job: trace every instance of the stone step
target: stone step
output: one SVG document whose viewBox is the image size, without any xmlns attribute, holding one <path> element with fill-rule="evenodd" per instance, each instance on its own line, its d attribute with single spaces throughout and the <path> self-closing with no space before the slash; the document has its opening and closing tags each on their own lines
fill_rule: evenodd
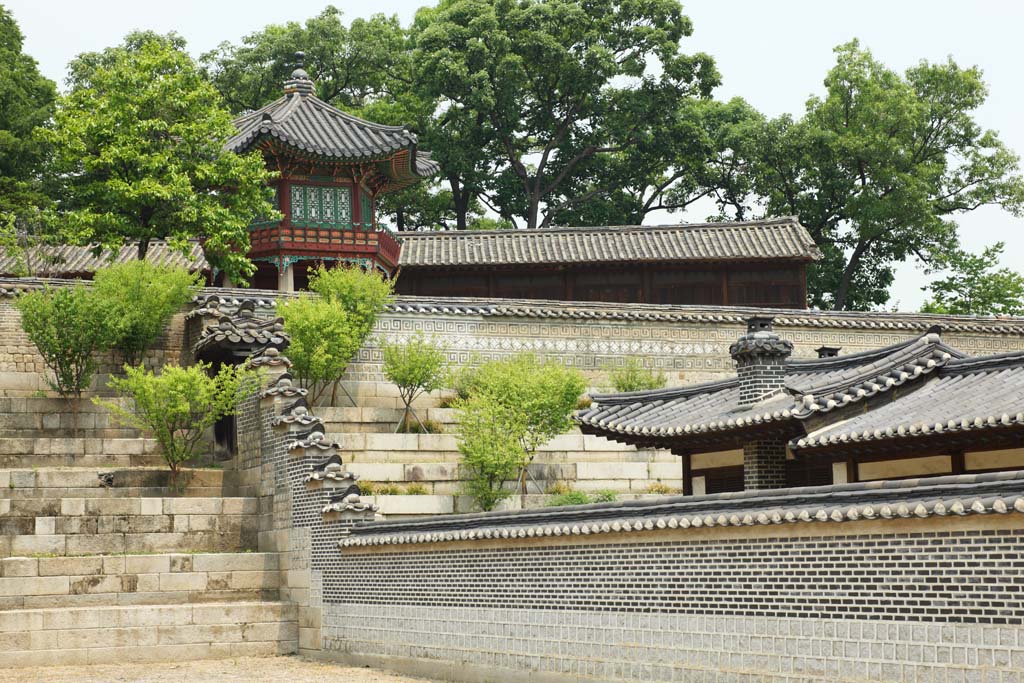
<svg viewBox="0 0 1024 683">
<path fill-rule="evenodd" d="M 145 467 L 113 469 L 81 467 L 18 469 L 0 470 L 0 498 L 48 498 L 164 497 L 169 495 L 191 497 L 214 497 L 232 494 L 231 487 L 225 483 L 225 470 L 210 468 L 187 468 L 180 471 L 173 492 L 170 488 L 170 472 L 166 465 L 159 467 Z"/>
<path fill-rule="evenodd" d="M 166 605 L 124 605 L 100 607 L 29 609 L 0 612 L 0 661 L 7 667 L 211 659 L 288 654 L 296 653 L 298 636 L 297 610 L 294 605 L 270 601 Z"/>
<path fill-rule="evenodd" d="M 313 412 L 322 419 L 327 431 L 342 433 L 393 433 L 403 418 L 404 410 L 387 408 L 339 407 L 316 407 Z M 421 419 L 434 422 L 442 428 L 444 433 L 451 433 L 456 430 L 455 413 L 453 409 L 436 408 L 416 409 L 416 414 Z"/>
<path fill-rule="evenodd" d="M 255 548 L 259 526 L 259 503 L 257 498 L 185 497 L 141 498 L 118 498 L 0 499 L 0 556 L 51 554 L 56 555 L 186 552 L 233 552 Z"/>
<path fill-rule="evenodd" d="M 254 601 L 278 599 L 279 577 L 277 555 L 272 553 L 235 553 L 179 554 L 168 553 L 144 555 L 101 555 L 66 557 L 12 557 L 0 559 L 0 610 L 64 607 Z"/>
<path fill-rule="evenodd" d="M 164 463 L 158 444 L 154 439 L 140 438 L 98 438 L 90 435 L 79 437 L 70 436 L 58 437 L 0 437 L 0 468 L 36 467 L 107 467 L 158 466 Z M 89 434 L 89 430 L 83 430 L 81 434 Z"/>
</svg>

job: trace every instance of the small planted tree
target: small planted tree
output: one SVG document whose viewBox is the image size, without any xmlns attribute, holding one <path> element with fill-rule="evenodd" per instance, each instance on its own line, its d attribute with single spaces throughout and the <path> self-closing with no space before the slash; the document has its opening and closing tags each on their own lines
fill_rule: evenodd
<svg viewBox="0 0 1024 683">
<path fill-rule="evenodd" d="M 518 472 L 521 493 L 527 493 L 527 468 L 534 458 L 537 449 L 552 438 L 567 431 L 572 425 L 570 417 L 586 384 L 580 372 L 551 361 L 543 361 L 533 354 L 522 354 L 509 359 L 484 363 L 473 375 L 468 399 L 457 402 L 461 416 L 465 411 L 465 406 L 476 400 L 488 399 L 495 407 L 488 410 L 503 414 L 499 422 L 505 425 L 505 432 L 517 441 L 522 457 Z M 460 416 L 460 435 L 464 436 L 464 428 Z"/>
<path fill-rule="evenodd" d="M 412 336 L 401 342 L 389 342 L 385 339 L 381 341 L 383 357 L 383 374 L 390 381 L 397 385 L 404 404 L 403 418 L 398 430 L 410 431 L 410 415 L 414 416 L 421 429 L 425 428 L 424 424 L 411 408 L 413 401 L 423 393 L 433 391 L 443 386 L 447 370 L 446 355 L 444 349 L 432 340 L 427 340 L 419 330 Z"/>
<path fill-rule="evenodd" d="M 505 487 L 505 483 L 513 479 L 527 464 L 527 454 L 523 446 L 522 436 L 526 430 L 522 414 L 511 411 L 501 402 L 486 394 L 477 394 L 466 399 L 460 399 L 457 405 L 459 428 L 458 448 L 462 456 L 463 477 L 465 490 L 482 510 L 491 510 L 500 501 L 512 494 L 512 490 Z"/>
<path fill-rule="evenodd" d="M 334 403 L 336 389 L 351 359 L 367 339 L 377 318 L 392 298 L 393 282 L 374 272 L 365 272 L 358 268 L 339 267 L 331 269 L 321 266 L 311 273 L 309 289 L 320 296 L 305 295 L 295 299 L 278 302 L 278 313 L 284 320 L 285 329 L 291 338 L 288 354 L 293 363 L 292 371 L 304 387 L 310 390 L 311 401 L 315 402 L 320 399 L 328 387 L 332 388 L 331 402 Z"/>
<path fill-rule="evenodd" d="M 199 274 L 191 274 L 184 268 L 152 264 L 145 261 L 132 261 L 99 269 L 95 274 L 94 293 L 108 305 L 116 321 L 116 337 L 113 344 L 127 364 L 136 365 L 141 362 L 144 352 L 150 347 L 165 328 L 173 315 L 183 307 L 197 291 L 202 279 Z"/>
<path fill-rule="evenodd" d="M 134 406 L 129 410 L 114 402 L 94 399 L 95 403 L 109 409 L 117 421 L 125 425 L 151 431 L 161 447 L 165 459 L 171 471 L 171 486 L 176 486 L 179 470 L 183 464 L 194 459 L 206 429 L 223 417 L 234 413 L 238 403 L 247 392 L 256 390 L 259 376 L 254 370 L 224 365 L 214 376 L 209 374 L 210 365 L 201 362 L 186 368 L 175 365 L 165 365 L 158 375 L 140 366 L 125 366 L 125 376 L 111 378 L 109 385 L 121 395 L 132 400 Z"/>
<path fill-rule="evenodd" d="M 72 404 L 74 428 L 77 434 L 80 394 L 89 387 L 98 366 L 96 353 L 109 347 L 114 337 L 116 328 L 109 308 L 93 291 L 81 284 L 71 286 L 25 293 L 16 300 L 16 306 L 20 312 L 22 327 L 52 372 L 51 387 Z"/>
<path fill-rule="evenodd" d="M 628 392 L 650 390 L 663 388 L 667 384 L 667 379 L 663 373 L 646 369 L 641 361 L 635 358 L 629 358 L 621 368 L 611 368 L 608 372 L 609 379 L 616 392 Z"/>
</svg>

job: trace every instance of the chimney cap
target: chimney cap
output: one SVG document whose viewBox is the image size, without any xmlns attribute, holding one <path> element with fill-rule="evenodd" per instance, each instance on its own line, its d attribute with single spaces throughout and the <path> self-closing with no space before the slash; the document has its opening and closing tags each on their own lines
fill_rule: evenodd
<svg viewBox="0 0 1024 683">
<path fill-rule="evenodd" d="M 819 358 L 833 358 L 839 356 L 842 347 L 826 346 L 821 346 L 815 350 Z"/>
<path fill-rule="evenodd" d="M 772 332 L 773 328 L 774 316 L 766 315 L 754 315 L 745 319 L 748 333 L 765 332 Z"/>
</svg>

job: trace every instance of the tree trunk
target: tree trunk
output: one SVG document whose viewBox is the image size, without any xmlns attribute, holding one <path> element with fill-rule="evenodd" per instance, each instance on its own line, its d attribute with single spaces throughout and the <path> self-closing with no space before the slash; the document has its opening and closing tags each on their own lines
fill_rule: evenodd
<svg viewBox="0 0 1024 683">
<path fill-rule="evenodd" d="M 844 268 L 839 286 L 835 294 L 833 305 L 834 310 L 846 310 L 852 278 L 856 270 L 863 255 L 869 246 L 869 242 L 859 242 L 849 260 Z"/>
<path fill-rule="evenodd" d="M 456 230 L 466 230 L 468 226 L 469 193 L 467 192 L 457 176 L 449 176 L 449 183 L 451 188 L 456 220 Z"/>
<path fill-rule="evenodd" d="M 148 237 L 144 237 L 139 239 L 137 247 L 137 256 L 138 260 L 145 260 L 147 254 L 150 241 Z"/>
<path fill-rule="evenodd" d="M 403 209 L 399 208 L 396 211 L 396 231 L 403 231 L 405 228 L 405 220 L 404 213 Z"/>
<path fill-rule="evenodd" d="M 535 194 L 530 196 L 528 209 L 526 219 L 526 229 L 534 229 L 538 227 L 539 209 L 539 197 Z"/>
</svg>

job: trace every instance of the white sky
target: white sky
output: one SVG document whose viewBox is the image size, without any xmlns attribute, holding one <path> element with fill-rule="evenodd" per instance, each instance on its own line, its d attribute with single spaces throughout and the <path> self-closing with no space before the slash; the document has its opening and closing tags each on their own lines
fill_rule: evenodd
<svg viewBox="0 0 1024 683">
<path fill-rule="evenodd" d="M 923 58 L 935 62 L 951 55 L 962 66 L 979 65 L 983 70 L 992 95 L 977 117 L 984 127 L 995 129 L 1012 149 L 1024 154 L 1024 90 L 1020 74 L 1024 73 L 1024 3 L 1001 0 L 862 0 L 854 4 L 816 0 L 692 0 L 683 6 L 695 25 L 694 35 L 683 43 L 686 51 L 706 51 L 715 57 L 724 82 L 716 94 L 723 99 L 740 95 L 770 117 L 785 112 L 800 114 L 809 95 L 822 92 L 822 78 L 833 63 L 832 47 L 856 37 L 890 68 L 902 70 Z M 225 40 L 233 41 L 268 24 L 305 19 L 318 13 L 327 3 L 315 0 L 178 0 L 174 2 L 145 0 L 0 0 L 14 15 L 26 37 L 26 51 L 37 59 L 44 74 L 62 83 L 67 62 L 77 54 L 117 44 L 126 33 L 137 28 L 183 34 L 196 56 Z M 995 208 L 985 208 L 960 218 L 962 242 L 975 250 L 998 240 L 1007 242 L 1003 264 L 1024 272 L 1024 221 Z M 915 266 L 906 263 L 899 269 L 889 307 L 916 311 L 924 297 L 920 289 L 927 279 Z M 375 3 L 334 0 L 349 18 L 378 12 L 397 13 L 405 24 L 424 2 L 409 0 Z M 654 217 L 652 222 L 674 222 L 679 217 Z M 698 221 L 705 216 L 693 212 L 685 218 Z"/>
</svg>

